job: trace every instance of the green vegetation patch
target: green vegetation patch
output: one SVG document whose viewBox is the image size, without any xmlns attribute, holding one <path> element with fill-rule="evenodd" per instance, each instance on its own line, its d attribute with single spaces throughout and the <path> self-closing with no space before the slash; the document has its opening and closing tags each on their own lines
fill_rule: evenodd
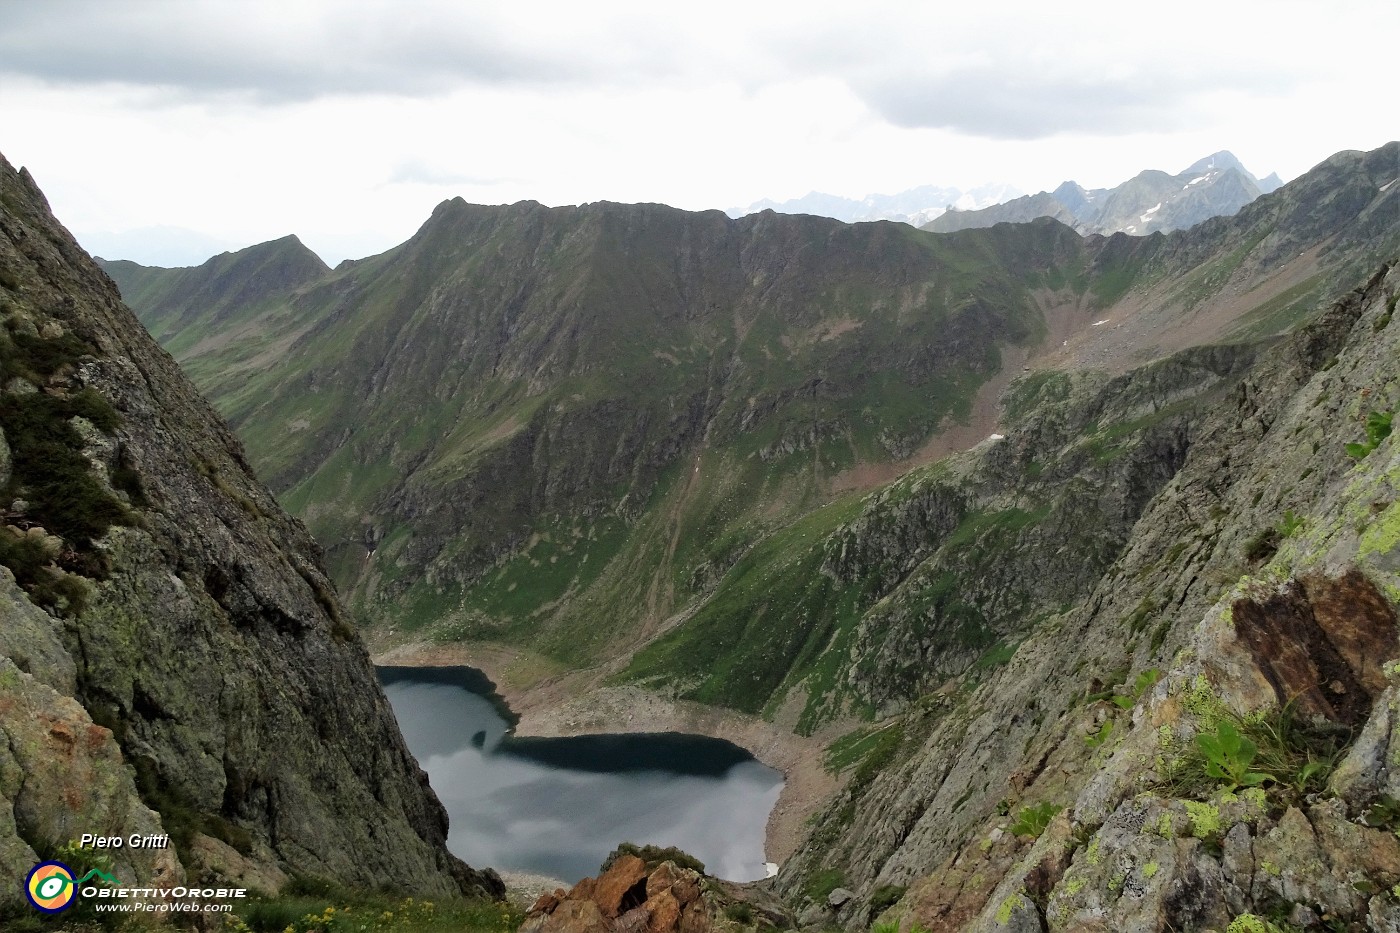
<svg viewBox="0 0 1400 933">
<path fill-rule="evenodd" d="M 1012 384 L 1003 397 L 1003 411 L 1007 422 L 1011 424 L 1018 423 L 1042 404 L 1065 401 L 1068 397 L 1074 382 L 1069 374 L 1054 370 L 1042 370 L 1026 375 Z"/>
<path fill-rule="evenodd" d="M 12 476 L 0 492 L 0 509 L 19 498 L 28 504 L 15 521 L 19 529 L 40 528 L 63 543 L 58 548 L 36 534 L 19 534 L 0 525 L 0 559 L 37 605 L 72 615 L 83 611 L 87 589 L 74 575 L 100 579 L 107 575 L 106 557 L 92 545 L 113 526 L 133 523 L 132 513 L 95 474 L 83 451 L 84 442 L 74 419 L 82 418 L 103 434 L 113 434 L 121 422 L 116 410 L 95 390 L 85 389 L 66 396 L 44 391 L 0 393 L 0 423 L 10 455 Z M 10 329 L 0 330 L 0 384 L 17 378 L 32 385 L 89 355 L 92 347 L 70 334 L 47 339 Z M 127 467 L 120 479 L 135 503 L 145 501 L 138 477 Z"/>
<path fill-rule="evenodd" d="M 999 538 L 1006 535 L 1014 536 L 1025 529 L 1043 522 L 1050 513 L 1052 506 L 1048 503 L 1033 510 L 1014 508 L 993 512 L 970 512 L 944 542 L 943 548 L 948 551 L 955 551 L 975 542 L 981 542 L 995 532 Z"/>
<path fill-rule="evenodd" d="M 898 747 L 902 739 L 902 726 L 896 722 L 879 727 L 857 729 L 835 740 L 827 746 L 824 756 L 824 766 L 831 774 L 839 773 L 872 758 L 876 761 L 875 771 L 889 760 L 893 750 Z"/>
<path fill-rule="evenodd" d="M 658 680 L 684 685 L 685 697 L 758 714 L 780 688 L 810 671 L 839 630 L 854 628 L 864 599 L 859 587 L 845 587 L 820 572 L 826 535 L 859 513 L 861 498 L 852 495 L 814 512 L 754 546 L 726 575 L 714 594 L 689 620 L 637 653 L 623 677 L 635 681 Z"/>
<path fill-rule="evenodd" d="M 843 872 L 838 869 L 823 869 L 812 873 L 804 887 L 804 892 L 813 903 L 823 903 L 835 889 L 842 886 L 845 880 Z"/>
<path fill-rule="evenodd" d="M 1289 331 L 1316 313 L 1327 284 L 1327 276 L 1320 272 L 1286 289 L 1239 318 L 1231 333 L 1232 337 L 1243 339 L 1265 337 Z"/>
<path fill-rule="evenodd" d="M 230 933 L 512 933 L 524 920 L 524 911 L 506 902 L 452 898 L 432 900 L 396 896 L 388 893 L 350 891 L 334 887 L 329 893 L 299 893 L 308 888 L 330 887 L 317 885 L 293 885 L 294 892 L 282 896 L 253 899 L 236 907 L 236 914 L 225 921 L 224 929 Z"/>
<path fill-rule="evenodd" d="M 706 870 L 703 862 L 683 850 L 673 846 L 664 847 L 650 844 L 640 845 L 630 842 L 622 842 L 609 854 L 600 867 L 599 874 L 605 874 L 617 860 L 625 855 L 630 855 L 640 858 L 646 865 L 649 872 L 667 861 L 673 862 L 679 867 L 703 874 Z"/>
<path fill-rule="evenodd" d="M 1043 802 L 1037 805 L 1022 807 L 1009 827 L 1009 831 L 1014 835 L 1038 838 L 1045 830 L 1053 819 L 1064 807 L 1050 802 Z"/>
<path fill-rule="evenodd" d="M 1238 787 L 1261 788 L 1279 805 L 1299 805 L 1308 794 L 1324 791 L 1330 776 L 1349 749 L 1353 735 L 1330 725 L 1310 723 L 1297 713 L 1292 704 L 1242 718 L 1216 704 L 1210 696 L 1199 696 L 1188 700 L 1200 719 L 1201 732 L 1169 765 L 1167 783 L 1174 796 L 1207 799 L 1218 791 L 1232 792 Z"/>
</svg>

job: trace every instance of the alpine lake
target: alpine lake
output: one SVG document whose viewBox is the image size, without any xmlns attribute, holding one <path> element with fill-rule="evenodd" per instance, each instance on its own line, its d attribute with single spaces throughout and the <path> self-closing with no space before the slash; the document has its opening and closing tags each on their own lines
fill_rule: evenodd
<svg viewBox="0 0 1400 933">
<path fill-rule="evenodd" d="M 450 818 L 448 849 L 472 866 L 545 875 L 571 883 L 597 872 L 602 861 L 621 842 L 677 847 L 703 861 L 709 873 L 731 881 L 754 881 L 771 873 L 764 859 L 765 825 L 783 785 L 783 776 L 731 742 L 702 736 L 673 733 L 623 733 L 560 738 L 530 738 L 513 735 L 514 717 L 483 672 L 464 667 L 381 667 L 377 672 L 409 747 L 427 773 Z"/>
</svg>

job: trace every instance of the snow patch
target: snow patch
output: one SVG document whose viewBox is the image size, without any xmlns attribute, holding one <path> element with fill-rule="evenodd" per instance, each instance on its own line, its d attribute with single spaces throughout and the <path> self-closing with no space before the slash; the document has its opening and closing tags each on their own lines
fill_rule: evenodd
<svg viewBox="0 0 1400 933">
<path fill-rule="evenodd" d="M 1219 173 L 1213 172 L 1208 173 L 1200 176 L 1188 182 L 1187 187 L 1193 186 L 1199 183 L 1204 182 L 1216 176 Z"/>
<path fill-rule="evenodd" d="M 1387 183 L 1383 186 L 1379 188 L 1379 192 L 1383 193 L 1389 190 L 1395 184 L 1398 179 L 1393 179 Z"/>
<path fill-rule="evenodd" d="M 1096 327 L 1104 324 L 1109 323 L 1110 319 L 1103 319 L 1093 323 L 1092 326 Z"/>
<path fill-rule="evenodd" d="M 1149 209 L 1138 218 L 1140 222 L 1145 223 L 1149 221 L 1150 217 L 1162 207 L 1162 203 L 1160 202 L 1153 207 Z"/>
</svg>

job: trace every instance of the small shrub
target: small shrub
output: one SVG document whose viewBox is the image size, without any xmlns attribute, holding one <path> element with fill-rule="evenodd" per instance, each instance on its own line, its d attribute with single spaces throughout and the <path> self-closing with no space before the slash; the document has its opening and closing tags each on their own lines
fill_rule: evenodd
<svg viewBox="0 0 1400 933">
<path fill-rule="evenodd" d="M 649 870 L 653 870 L 663 862 L 672 861 L 679 867 L 693 870 L 701 874 L 705 872 L 704 862 L 676 847 L 661 847 L 649 844 L 639 845 L 629 842 L 622 842 L 609 854 L 600 867 L 600 872 L 606 872 L 620 858 L 625 855 L 632 855 L 642 859 Z"/>
<path fill-rule="evenodd" d="M 1227 783 L 1229 791 L 1241 786 L 1252 786 L 1277 779 L 1266 773 L 1254 771 L 1251 767 L 1258 752 L 1257 744 L 1239 733 L 1238 729 L 1228 720 L 1222 720 L 1218 725 L 1214 734 L 1199 733 L 1195 738 L 1195 742 L 1206 758 L 1205 770 L 1207 775 Z"/>
<path fill-rule="evenodd" d="M 1273 557 L 1277 551 L 1280 541 L 1279 533 L 1276 527 L 1268 527 L 1259 531 L 1246 542 L 1244 556 L 1250 563 L 1260 563 Z"/>
<path fill-rule="evenodd" d="M 725 906 L 724 915 L 730 920 L 743 925 L 749 925 L 753 923 L 755 914 L 751 905 L 745 902 L 737 902 Z"/>
<path fill-rule="evenodd" d="M 1304 524 L 1304 520 L 1298 516 L 1291 510 L 1286 510 L 1283 516 L 1275 526 L 1279 534 L 1283 538 L 1288 538 L 1293 536 Z"/>
<path fill-rule="evenodd" d="M 1358 460 L 1362 459 L 1379 446 L 1392 432 L 1393 413 L 1372 411 L 1368 417 L 1366 424 L 1366 441 L 1359 443 L 1350 443 L 1345 446 L 1346 452 L 1353 458 Z"/>
<path fill-rule="evenodd" d="M 1162 675 L 1160 670 L 1154 667 L 1141 672 L 1135 680 L 1127 695 L 1116 695 L 1109 698 L 1114 705 L 1124 710 L 1129 710 L 1133 708 L 1145 693 L 1158 683 Z"/>
<path fill-rule="evenodd" d="M 1153 631 L 1150 641 L 1150 651 L 1155 654 L 1163 645 L 1170 630 L 1170 620 L 1164 620 Z"/>
<path fill-rule="evenodd" d="M 844 874 L 838 869 L 822 869 L 810 875 L 803 890 L 813 903 L 823 903 L 835 888 L 841 887 L 844 882 Z"/>
<path fill-rule="evenodd" d="M 1284 929 L 1269 921 L 1254 914 L 1247 913 L 1238 916 L 1228 925 L 1226 933 L 1285 933 Z"/>
<path fill-rule="evenodd" d="M 71 870 L 75 880 L 81 879 L 94 869 L 106 875 L 111 875 L 113 868 L 110 856 L 92 849 L 79 848 L 75 840 L 60 844 L 41 841 L 35 850 L 41 859 L 61 862 Z M 115 928 L 119 922 L 116 917 L 96 911 L 97 899 L 78 897 L 70 908 L 62 913 L 65 927 L 70 924 L 77 929 L 86 930 Z M 88 883 L 99 885 L 107 884 L 103 879 L 95 878 Z M 12 926 L 7 923 L 0 926 L 8 933 Z M 117 880 L 130 882 L 130 878 Z"/>
<path fill-rule="evenodd" d="M 1051 821 L 1064 807 L 1047 801 L 1037 805 L 1023 807 L 1019 810 L 1016 818 L 1008 830 L 1015 835 L 1038 838 L 1048 826 Z"/>
<path fill-rule="evenodd" d="M 1383 796 L 1371 805 L 1361 814 L 1361 822 L 1369 827 L 1387 829 L 1393 832 L 1400 826 L 1400 801 L 1388 796 Z"/>
<path fill-rule="evenodd" d="M 1114 724 L 1112 719 L 1105 719 L 1097 731 L 1085 736 L 1085 741 L 1089 748 L 1096 749 L 1104 745 L 1110 737 L 1113 730 Z"/>
<path fill-rule="evenodd" d="M 904 895 L 906 887 L 901 885 L 888 884 L 877 887 L 872 893 L 869 902 L 872 913 L 877 914 L 882 912 L 897 903 Z"/>
<path fill-rule="evenodd" d="M 1223 784 L 1227 788 L 1269 785 L 1268 793 L 1284 802 L 1298 802 L 1308 794 L 1322 790 L 1350 744 L 1351 732 L 1334 724 L 1310 724 L 1297 718 L 1291 703 L 1272 712 L 1244 719 L 1223 711 L 1210 728 L 1184 749 L 1181 757 L 1172 764 L 1169 782 L 1177 796 L 1208 796 Z"/>
</svg>

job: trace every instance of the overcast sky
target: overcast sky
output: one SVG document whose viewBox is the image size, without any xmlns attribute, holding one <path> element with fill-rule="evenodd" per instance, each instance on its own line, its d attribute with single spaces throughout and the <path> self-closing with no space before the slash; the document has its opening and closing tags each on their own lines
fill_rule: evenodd
<svg viewBox="0 0 1400 933">
<path fill-rule="evenodd" d="M 376 253 L 406 239 L 445 197 L 494 204 L 532 198 L 553 206 L 597 200 L 662 202 L 688 209 L 727 208 L 819 191 L 854 197 L 930 184 L 963 187 L 997 181 L 1035 192 L 1072 178 L 1089 187 L 1113 185 L 1148 167 L 1177 172 L 1206 153 L 1229 148 L 1255 173 L 1294 177 L 1339 149 L 1371 149 L 1397 136 L 1394 42 L 1400 31 L 1400 5 L 1392 2 L 1035 3 L 847 2 L 636 3 L 352 2 L 0 0 L 0 153 L 33 171 L 59 216 L 88 248 L 111 257 L 175 265 L 294 232 L 330 262 Z"/>
</svg>

